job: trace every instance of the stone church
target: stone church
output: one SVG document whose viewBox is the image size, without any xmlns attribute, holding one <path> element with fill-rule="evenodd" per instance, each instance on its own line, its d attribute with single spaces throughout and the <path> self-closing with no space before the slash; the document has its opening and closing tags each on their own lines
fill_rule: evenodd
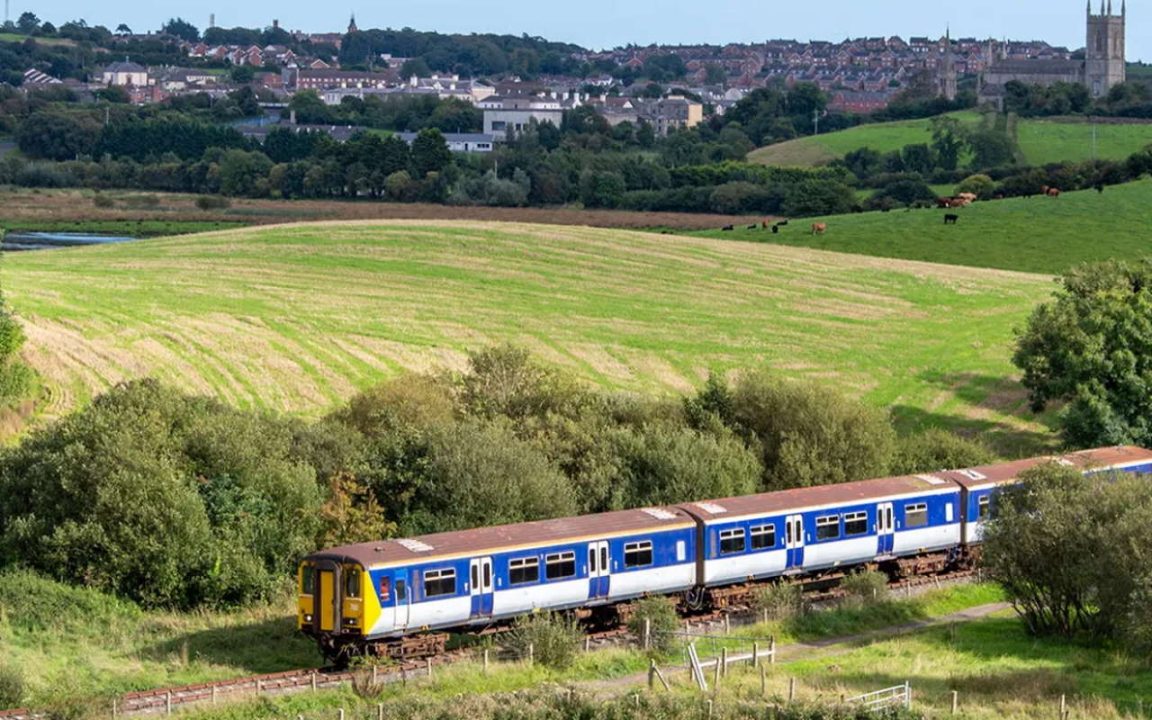
<svg viewBox="0 0 1152 720">
<path fill-rule="evenodd" d="M 1092 98 L 1105 96 L 1111 87 L 1125 81 L 1125 44 L 1126 0 L 1121 0 L 1119 15 L 1113 13 L 1112 0 L 1101 0 L 1100 14 L 1093 14 L 1090 0 L 1087 9 L 1087 26 L 1085 56 L 1083 60 L 1069 59 L 997 59 L 981 74 L 978 95 L 979 103 L 993 103 L 1002 108 L 1006 83 L 1015 80 L 1030 85 L 1046 86 L 1059 82 L 1083 84 L 1088 89 Z"/>
</svg>

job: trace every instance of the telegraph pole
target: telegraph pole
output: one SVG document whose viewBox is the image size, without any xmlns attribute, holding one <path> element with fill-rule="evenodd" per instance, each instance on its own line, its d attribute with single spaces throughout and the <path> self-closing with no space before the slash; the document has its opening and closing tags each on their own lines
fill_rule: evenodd
<svg viewBox="0 0 1152 720">
<path fill-rule="evenodd" d="M 9 24 L 10 20 L 9 7 L 10 9 L 10 0 L 5 0 L 4 23 L 6 27 Z"/>
<path fill-rule="evenodd" d="M 819 126 L 820 114 L 818 109 L 814 109 L 813 113 L 814 135 L 818 135 L 819 131 Z"/>
</svg>

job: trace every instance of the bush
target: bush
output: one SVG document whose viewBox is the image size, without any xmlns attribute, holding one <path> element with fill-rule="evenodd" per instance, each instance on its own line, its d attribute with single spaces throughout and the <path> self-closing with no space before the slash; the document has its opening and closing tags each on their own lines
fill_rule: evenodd
<svg viewBox="0 0 1152 720">
<path fill-rule="evenodd" d="M 976 195 L 981 199 L 987 199 L 991 198 L 997 186 L 990 176 L 983 174 L 976 174 L 967 177 L 958 184 L 955 189 L 956 194 L 965 193 L 971 193 Z"/>
<path fill-rule="evenodd" d="M 901 437 L 897 440 L 896 449 L 890 469 L 891 475 L 906 475 L 972 467 L 994 462 L 996 457 L 980 440 L 965 438 L 943 429 L 934 428 L 908 436 Z"/>
<path fill-rule="evenodd" d="M 113 208 L 115 205 L 115 201 L 112 197 L 97 193 L 92 200 L 95 207 L 105 209 Z"/>
<path fill-rule="evenodd" d="M 231 207 L 231 201 L 227 198 L 221 196 L 207 195 L 202 195 L 197 197 L 195 201 L 196 207 L 204 211 L 226 209 Z"/>
<path fill-rule="evenodd" d="M 869 605 L 886 601 L 889 597 L 888 578 L 884 573 L 873 571 L 861 570 L 847 575 L 841 582 L 841 588 L 845 593 L 845 599 L 852 604 Z"/>
<path fill-rule="evenodd" d="M 0 663 L 0 711 L 12 708 L 20 707 L 23 700 L 25 689 L 23 675 L 19 668 L 5 663 Z"/>
<path fill-rule="evenodd" d="M 779 582 L 758 589 L 753 598 L 753 604 L 756 610 L 767 615 L 768 619 L 780 621 L 795 618 L 802 614 L 804 610 L 802 586 L 798 584 Z"/>
<path fill-rule="evenodd" d="M 559 669 L 566 668 L 574 661 L 583 640 L 583 633 L 577 622 L 573 618 L 561 613 L 542 613 L 518 618 L 509 636 L 509 644 L 523 659 L 528 657 L 530 647 L 534 661 L 547 667 Z"/>
<path fill-rule="evenodd" d="M 647 597 L 633 603 L 633 613 L 627 624 L 629 630 L 642 644 L 646 623 L 649 629 L 649 650 L 654 653 L 666 653 L 674 647 L 676 640 L 676 633 L 680 627 L 680 620 L 675 608 L 675 603 L 672 599 L 664 597 Z"/>
</svg>

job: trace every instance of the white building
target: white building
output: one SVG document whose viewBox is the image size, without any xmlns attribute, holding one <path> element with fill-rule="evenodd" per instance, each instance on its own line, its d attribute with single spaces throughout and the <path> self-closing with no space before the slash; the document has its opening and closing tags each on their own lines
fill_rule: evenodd
<svg viewBox="0 0 1152 720">
<path fill-rule="evenodd" d="M 102 83 L 106 85 L 132 87 L 146 87 L 149 83 L 149 75 L 146 68 L 133 62 L 125 61 L 112 63 L 105 68 L 102 74 Z"/>
<path fill-rule="evenodd" d="M 523 131 L 534 119 L 537 123 L 550 122 L 557 127 L 561 126 L 565 109 L 565 103 L 558 99 L 528 96 L 524 97 L 491 97 L 476 104 L 484 111 L 484 133 L 494 136 L 497 141 L 505 141 L 509 135 Z"/>
</svg>

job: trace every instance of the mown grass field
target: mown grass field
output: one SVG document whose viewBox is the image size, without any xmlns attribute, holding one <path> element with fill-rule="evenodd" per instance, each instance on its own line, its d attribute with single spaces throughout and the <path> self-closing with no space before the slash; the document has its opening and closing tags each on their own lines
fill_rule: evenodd
<svg viewBox="0 0 1152 720">
<path fill-rule="evenodd" d="M 467 351 L 506 341 L 526 347 L 542 359 L 604 388 L 660 393 L 689 393 L 713 371 L 768 366 L 787 376 L 816 379 L 888 408 L 909 425 L 938 424 L 1021 436 L 1030 451 L 1040 428 L 1027 413 L 1008 358 L 1013 329 L 1051 289 L 1047 277 L 877 259 L 776 246 L 615 230 L 507 224 L 372 222 L 280 226 L 5 257 L 2 286 L 28 330 L 27 357 L 46 381 L 49 415 L 61 413 L 120 380 L 148 375 L 238 405 L 317 416 L 366 386 L 405 372 L 462 367 Z"/>
<path fill-rule="evenodd" d="M 857 214 L 819 218 L 829 226 L 825 235 L 815 236 L 810 233 L 811 220 L 797 220 L 776 234 L 739 227 L 733 232 L 705 231 L 701 235 L 782 244 L 901 259 L 1052 274 L 1058 274 L 1079 263 L 1115 258 L 1136 259 L 1152 255 L 1147 231 L 1152 205 L 1152 181 L 1146 180 L 1107 188 L 1103 195 L 1092 191 L 1066 193 L 1057 198 L 1018 198 L 976 203 L 968 207 L 949 211 L 961 216 L 956 226 L 943 226 L 943 212 L 937 209 Z"/>
<path fill-rule="evenodd" d="M 1082 118 L 1021 118 L 1016 121 L 1016 140 L 1025 161 L 1030 165 L 1089 160 L 1095 158 L 1117 160 L 1124 158 L 1152 143 L 1152 124 L 1126 124 L 1088 123 Z M 807 167 L 825 164 L 861 147 L 870 147 L 882 153 L 898 150 L 908 144 L 931 142 L 930 120 L 925 119 L 865 125 L 817 136 L 806 137 L 757 149 L 748 155 L 748 161 L 767 165 Z M 980 114 L 972 111 L 954 114 L 966 125 L 974 127 L 980 122 Z"/>
</svg>

